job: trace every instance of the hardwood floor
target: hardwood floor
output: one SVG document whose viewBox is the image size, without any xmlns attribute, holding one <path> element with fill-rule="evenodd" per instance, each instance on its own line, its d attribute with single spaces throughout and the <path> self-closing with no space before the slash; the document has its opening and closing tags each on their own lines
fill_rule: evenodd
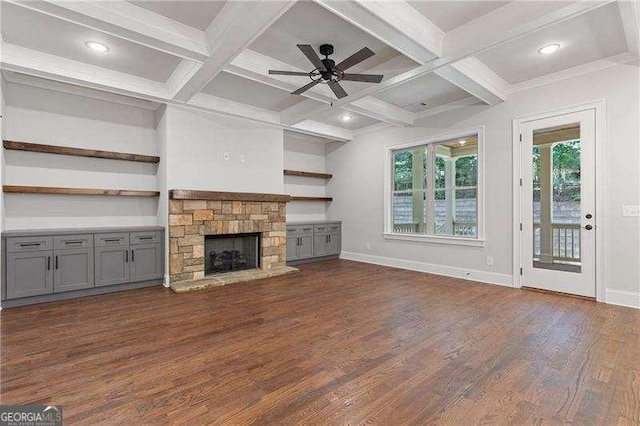
<svg viewBox="0 0 640 426">
<path fill-rule="evenodd" d="M 489 285 L 360 263 L 339 260 L 300 266 L 301 273 L 179 295 L 162 288 L 151 288 L 1 311 L 1 404 L 30 403 L 63 403 L 65 420 L 70 424 L 141 424 L 217 422 L 231 424 L 340 424 L 367 423 L 392 424 L 534 424 L 549 423 L 600 424 L 640 424 L 640 311 L 572 298 Z"/>
</svg>

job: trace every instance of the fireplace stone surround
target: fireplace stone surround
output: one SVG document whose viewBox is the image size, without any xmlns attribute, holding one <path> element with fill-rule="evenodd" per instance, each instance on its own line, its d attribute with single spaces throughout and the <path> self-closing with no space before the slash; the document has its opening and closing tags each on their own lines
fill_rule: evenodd
<svg viewBox="0 0 640 426">
<path fill-rule="evenodd" d="M 264 271 L 286 266 L 286 203 L 290 197 L 286 195 L 178 190 L 171 190 L 169 196 L 169 270 L 171 283 L 201 279 L 205 277 L 205 235 L 218 235 L 252 233 L 260 233 L 260 268 Z"/>
</svg>

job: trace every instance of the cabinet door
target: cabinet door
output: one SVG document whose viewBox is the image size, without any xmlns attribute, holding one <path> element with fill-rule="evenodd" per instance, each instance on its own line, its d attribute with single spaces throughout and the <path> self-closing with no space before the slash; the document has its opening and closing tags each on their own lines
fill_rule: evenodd
<svg viewBox="0 0 640 426">
<path fill-rule="evenodd" d="M 300 236 L 300 244 L 298 247 L 298 259 L 303 259 L 310 258 L 314 256 L 313 243 L 313 236 Z"/>
<path fill-rule="evenodd" d="M 129 250 L 129 246 L 121 246 L 117 247 L 95 247 L 95 287 L 102 286 L 126 283 L 130 282 Z"/>
<path fill-rule="evenodd" d="M 58 250 L 54 251 L 54 293 L 94 287 L 94 257 L 92 248 L 81 248 L 75 249 Z"/>
<path fill-rule="evenodd" d="M 314 253 L 316 257 L 326 256 L 328 253 L 328 235 L 324 234 L 316 234 L 314 237 Z"/>
<path fill-rule="evenodd" d="M 131 245 L 130 268 L 130 282 L 136 282 L 160 278 L 163 276 L 162 263 L 162 253 L 160 244 Z"/>
<path fill-rule="evenodd" d="M 298 256 L 298 237 L 296 236 L 289 236 L 287 237 L 286 248 L 286 257 L 287 261 L 297 260 Z"/>
<path fill-rule="evenodd" d="M 340 234 L 329 234 L 328 236 L 327 249 L 327 255 L 336 255 L 340 254 Z"/>
<path fill-rule="evenodd" d="M 38 252 L 7 253 L 7 298 L 9 299 L 47 294 L 53 293 L 52 251 L 42 251 Z"/>
</svg>

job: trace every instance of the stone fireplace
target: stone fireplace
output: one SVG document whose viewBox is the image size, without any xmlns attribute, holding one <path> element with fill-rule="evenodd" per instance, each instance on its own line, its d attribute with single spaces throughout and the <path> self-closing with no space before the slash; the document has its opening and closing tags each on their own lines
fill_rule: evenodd
<svg viewBox="0 0 640 426">
<path fill-rule="evenodd" d="M 242 254 L 243 260 L 238 254 L 246 247 L 236 240 L 236 245 L 219 246 L 213 261 L 212 256 L 212 242 L 223 236 L 227 239 L 238 239 L 251 235 L 258 238 L 258 258 L 255 267 L 264 270 L 286 266 L 286 203 L 289 199 L 288 195 L 216 192 L 180 190 L 171 190 L 169 204 L 169 243 L 170 281 L 173 283 L 204 278 L 206 273 L 222 273 L 224 268 L 248 261 L 246 252 Z M 212 262 L 218 265 L 217 270 L 207 269 Z"/>
</svg>

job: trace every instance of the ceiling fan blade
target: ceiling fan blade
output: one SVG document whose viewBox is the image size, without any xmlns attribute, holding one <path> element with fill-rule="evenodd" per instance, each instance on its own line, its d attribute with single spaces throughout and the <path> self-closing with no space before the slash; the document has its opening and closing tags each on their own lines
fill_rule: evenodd
<svg viewBox="0 0 640 426">
<path fill-rule="evenodd" d="M 336 96 L 339 100 L 340 99 L 345 97 L 349 95 L 347 93 L 337 81 L 332 81 L 328 83 L 328 84 L 330 88 Z"/>
<path fill-rule="evenodd" d="M 365 47 L 360 50 L 344 60 L 335 66 L 340 70 L 344 71 L 351 67 L 352 67 L 376 54 L 367 47 Z"/>
<path fill-rule="evenodd" d="M 313 81 L 312 81 L 306 85 L 298 89 L 293 92 L 290 93 L 293 94 L 299 95 L 313 87 L 319 83 L 320 83 L 320 80 L 315 80 Z"/>
<path fill-rule="evenodd" d="M 311 73 L 287 71 L 272 70 L 268 70 L 268 74 L 273 75 L 280 75 L 299 76 L 309 76 L 310 74 Z"/>
<path fill-rule="evenodd" d="M 311 45 L 305 45 L 299 44 L 297 46 L 312 64 L 320 71 L 327 71 L 324 65 L 316 53 Z"/>
<path fill-rule="evenodd" d="M 360 74 L 350 74 L 346 73 L 341 76 L 341 80 L 352 81 L 364 82 L 371 83 L 380 83 L 384 76 L 382 75 Z"/>
</svg>

